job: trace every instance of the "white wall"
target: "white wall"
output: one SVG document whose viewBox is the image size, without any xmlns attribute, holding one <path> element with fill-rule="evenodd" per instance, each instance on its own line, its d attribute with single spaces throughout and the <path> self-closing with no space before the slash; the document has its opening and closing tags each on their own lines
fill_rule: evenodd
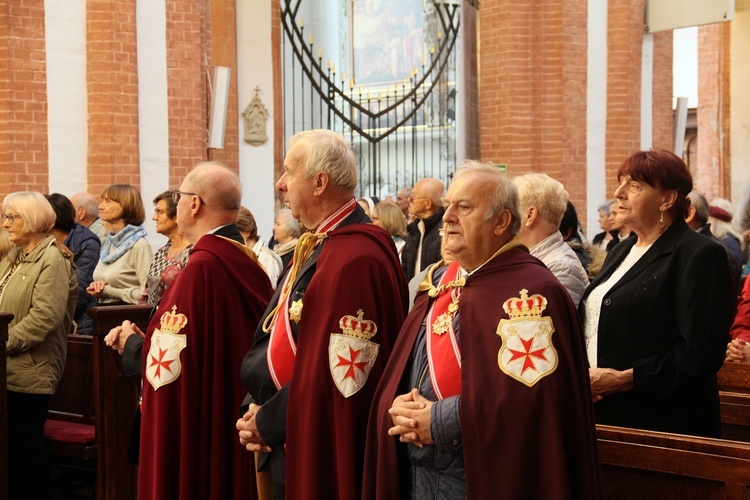
<svg viewBox="0 0 750 500">
<path fill-rule="evenodd" d="M 58 192 L 69 197 L 78 192 L 85 191 L 87 187 L 87 99 L 86 76 L 86 2 L 55 0 L 45 0 L 46 69 L 47 73 L 48 131 L 49 155 L 49 193 Z"/>
<path fill-rule="evenodd" d="M 274 97 L 271 28 L 271 1 L 246 1 L 238 0 L 236 4 L 237 14 L 237 71 L 240 142 L 240 176 L 243 186 L 243 205 L 253 213 L 258 226 L 258 233 L 266 242 L 271 236 L 271 232 L 275 217 L 274 210 L 274 155 L 273 128 L 274 118 L 273 101 Z M 255 95 L 255 86 L 260 88 L 259 97 L 269 113 L 266 130 L 269 139 L 264 145 L 254 146 L 244 143 L 244 124 L 241 114 Z"/>
<path fill-rule="evenodd" d="M 746 7 L 736 11 L 734 19 L 731 23 L 731 82 L 730 86 L 731 98 L 730 137 L 731 159 L 731 186 L 732 198 L 735 208 L 740 208 L 740 204 L 750 196 L 750 84 L 750 64 L 748 64 L 748 55 L 750 51 L 750 6 L 745 2 Z"/>
<path fill-rule="evenodd" d="M 156 233 L 155 225 L 151 218 L 153 214 L 153 198 L 162 192 L 179 186 L 169 186 L 169 150 L 166 45 L 166 11 L 165 0 L 137 0 L 136 8 L 139 114 L 139 149 L 141 184 L 141 193 L 146 211 L 146 219 L 144 226 L 148 233 L 148 239 L 154 249 L 164 245 L 167 241 L 165 237 Z"/>
</svg>

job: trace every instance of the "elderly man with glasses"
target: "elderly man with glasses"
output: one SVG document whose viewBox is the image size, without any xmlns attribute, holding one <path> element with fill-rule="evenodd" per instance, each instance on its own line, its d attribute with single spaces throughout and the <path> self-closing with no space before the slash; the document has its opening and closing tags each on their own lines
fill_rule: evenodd
<svg viewBox="0 0 750 500">
<path fill-rule="evenodd" d="M 146 331 L 143 346 L 143 374 L 142 422 L 138 490 L 138 498 L 251 498 L 254 494 L 253 457 L 238 446 L 234 426 L 237 404 L 245 394 L 238 375 L 242 359 L 252 343 L 251 332 L 258 323 L 273 292 L 269 279 L 244 241 L 235 223 L 241 200 L 241 187 L 238 177 L 219 163 L 206 162 L 198 165 L 171 195 L 177 206 L 177 222 L 183 236 L 193 245 L 188 263 L 167 289 Z M 134 325 L 127 322 L 110 333 L 105 341 L 117 349 L 122 349 L 121 339 L 134 331 L 141 333 Z"/>
</svg>

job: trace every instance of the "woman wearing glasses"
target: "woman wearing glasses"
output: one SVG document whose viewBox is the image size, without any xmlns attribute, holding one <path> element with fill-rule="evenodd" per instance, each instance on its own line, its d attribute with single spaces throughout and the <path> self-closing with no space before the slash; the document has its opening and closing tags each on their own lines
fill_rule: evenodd
<svg viewBox="0 0 750 500">
<path fill-rule="evenodd" d="M 10 240 L 14 246 L 0 264 L 0 310 L 12 313 L 7 344 L 7 387 L 9 471 L 9 498 L 44 498 L 49 476 L 50 464 L 44 429 L 50 398 L 54 393 L 62 375 L 65 363 L 67 347 L 67 335 L 72 323 L 78 289 L 71 254 L 48 233 L 56 219 L 54 209 L 42 194 L 35 192 L 18 192 L 7 195 L 3 202 L 2 222 Z"/>
<path fill-rule="evenodd" d="M 134 186 L 127 184 L 113 184 L 104 189 L 101 196 L 103 200 L 99 207 L 100 218 L 110 227 L 101 249 L 100 261 L 94 271 L 94 280 L 86 290 L 103 305 L 137 304 L 143 292 L 152 259 L 151 247 L 146 239 L 146 231 L 141 225 L 145 218 L 145 212 L 139 191 Z"/>
<path fill-rule="evenodd" d="M 184 267 L 188 260 L 190 244 L 180 233 L 176 221 L 176 205 L 169 190 L 158 195 L 153 201 L 155 208 L 152 218 L 155 222 L 157 233 L 164 235 L 168 238 L 168 242 L 156 251 L 148 273 L 145 292 L 140 301 L 143 304 L 157 304 L 165 292 L 168 286 Z"/>
</svg>

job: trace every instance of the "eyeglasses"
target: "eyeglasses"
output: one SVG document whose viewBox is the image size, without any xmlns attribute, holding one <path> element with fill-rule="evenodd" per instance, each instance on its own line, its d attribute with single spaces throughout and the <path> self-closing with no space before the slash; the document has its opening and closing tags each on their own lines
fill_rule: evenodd
<svg viewBox="0 0 750 500">
<path fill-rule="evenodd" d="M 413 196 L 409 196 L 408 199 L 411 202 L 420 199 L 427 199 L 430 197 L 420 196 L 415 197 Z"/>
<path fill-rule="evenodd" d="M 167 213 L 167 210 L 155 209 L 154 212 L 157 216 L 158 217 L 159 217 Z"/>
<path fill-rule="evenodd" d="M 22 217 L 18 214 L 3 214 L 1 215 L 3 224 L 7 221 L 11 224 L 13 224 L 17 218 L 22 220 Z"/>
<path fill-rule="evenodd" d="M 191 192 L 184 192 L 177 190 L 173 190 L 170 192 L 173 201 L 176 205 L 180 200 L 182 195 L 194 196 L 198 196 L 198 197 L 201 202 L 201 203 L 205 204 L 205 202 L 200 196 L 195 193 Z"/>
</svg>

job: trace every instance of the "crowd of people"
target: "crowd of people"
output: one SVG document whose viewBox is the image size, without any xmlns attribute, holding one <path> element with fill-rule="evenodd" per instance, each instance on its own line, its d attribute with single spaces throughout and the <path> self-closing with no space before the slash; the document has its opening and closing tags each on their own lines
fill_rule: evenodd
<svg viewBox="0 0 750 500">
<path fill-rule="evenodd" d="M 216 162 L 199 163 L 177 188 L 153 199 L 156 231 L 168 241 L 153 254 L 142 225 L 147 215 L 138 188 L 124 183 L 108 186 L 100 196 L 16 192 L 4 197 L 0 249 L 0 310 L 14 313 L 7 342 L 9 475 L 12 498 L 42 498 L 50 462 L 44 435 L 47 407 L 64 370 L 67 334 L 92 332 L 86 310 L 94 305 L 151 304 L 155 310 L 145 332 L 126 320 L 103 340 L 122 355 L 125 371 L 142 379 L 141 433 L 134 458 L 139 464 L 138 498 L 477 498 L 501 491 L 509 498 L 599 498 L 601 489 L 594 423 L 713 437 L 721 435 L 716 371 L 726 362 L 750 362 L 750 280 L 740 289 L 750 232 L 733 226 L 734 212 L 728 200 L 705 201 L 681 158 L 662 150 L 640 151 L 625 159 L 617 172 L 618 188 L 598 210 L 601 232 L 588 242 L 564 185 L 544 173 L 531 173 L 510 178 L 488 163 L 464 161 L 447 189 L 439 179 L 425 178 L 391 196 L 356 198 L 357 176 L 354 154 L 343 136 L 322 129 L 298 133 L 290 139 L 278 188 L 287 207 L 277 213 L 271 242 L 263 241 L 252 213 L 241 205 L 242 188 L 236 174 Z M 528 481 L 542 469 L 545 481 Z M 524 445 L 530 434 L 542 445 Z"/>
</svg>

